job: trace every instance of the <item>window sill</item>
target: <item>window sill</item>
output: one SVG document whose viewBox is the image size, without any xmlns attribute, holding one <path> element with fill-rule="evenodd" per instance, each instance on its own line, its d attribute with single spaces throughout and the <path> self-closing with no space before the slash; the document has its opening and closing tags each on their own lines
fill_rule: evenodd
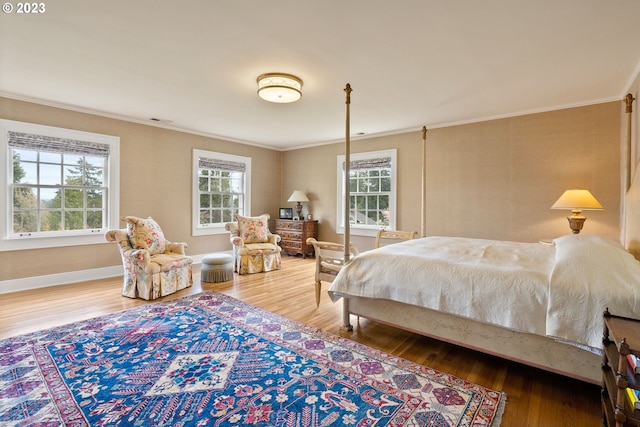
<svg viewBox="0 0 640 427">
<path fill-rule="evenodd" d="M 102 230 L 89 235 L 69 236 L 43 237 L 37 237 L 14 239 L 6 239 L 0 240 L 0 252 L 7 251 L 38 249 L 86 245 L 108 243 L 104 236 L 105 231 Z"/>
</svg>

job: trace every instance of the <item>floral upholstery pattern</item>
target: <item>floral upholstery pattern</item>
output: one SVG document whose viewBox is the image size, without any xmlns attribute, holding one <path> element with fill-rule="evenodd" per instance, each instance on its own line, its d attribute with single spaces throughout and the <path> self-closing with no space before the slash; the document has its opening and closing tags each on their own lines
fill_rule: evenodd
<svg viewBox="0 0 640 427">
<path fill-rule="evenodd" d="M 165 252 L 167 242 L 160 227 L 154 219 L 150 217 L 143 219 L 131 216 L 125 217 L 127 224 L 127 233 L 134 248 L 139 249 L 144 249 L 149 251 L 150 255 L 154 255 Z"/>
<path fill-rule="evenodd" d="M 134 217 L 121 218 L 127 222 L 127 228 L 108 231 L 105 235 L 107 241 L 118 243 L 124 269 L 122 295 L 132 298 L 141 298 L 147 300 L 153 300 L 174 293 L 179 290 L 189 287 L 193 284 L 192 273 L 192 258 L 185 255 L 186 243 L 173 243 L 166 240 L 158 224 L 150 217 L 144 220 Z M 160 247 L 164 249 L 159 252 Z"/>
<path fill-rule="evenodd" d="M 234 269 L 239 274 L 249 274 L 281 269 L 281 249 L 278 244 L 281 236 L 271 233 L 268 227 L 268 221 L 270 217 L 268 214 L 263 214 L 257 217 L 244 217 L 236 215 L 237 222 L 225 224 L 225 229 L 231 233 L 230 238 L 233 247 Z M 245 229 L 241 230 L 241 222 Z"/>
<path fill-rule="evenodd" d="M 269 241 L 269 236 L 270 232 L 268 223 L 269 215 L 265 214 L 255 217 L 246 217 L 235 214 L 234 217 L 238 220 L 239 235 L 244 240 L 245 244 L 250 243 L 265 243 Z"/>
</svg>

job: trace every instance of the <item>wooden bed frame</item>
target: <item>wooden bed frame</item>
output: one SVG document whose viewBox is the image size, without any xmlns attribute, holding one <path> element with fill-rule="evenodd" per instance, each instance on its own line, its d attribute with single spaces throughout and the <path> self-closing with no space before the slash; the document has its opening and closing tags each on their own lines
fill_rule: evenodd
<svg viewBox="0 0 640 427">
<path fill-rule="evenodd" d="M 406 330 L 504 358 L 591 383 L 600 384 L 602 380 L 601 364 L 602 356 L 585 349 L 544 336 L 518 332 L 478 321 L 411 305 L 387 300 L 358 297 L 343 298 L 343 311 L 342 330 L 353 330 L 350 315 L 360 316 Z M 640 164 L 636 164 L 635 171 L 624 201 L 623 234 L 622 238 L 624 247 L 640 260 L 640 172 Z M 634 169 L 627 164 L 630 173 Z"/>
</svg>

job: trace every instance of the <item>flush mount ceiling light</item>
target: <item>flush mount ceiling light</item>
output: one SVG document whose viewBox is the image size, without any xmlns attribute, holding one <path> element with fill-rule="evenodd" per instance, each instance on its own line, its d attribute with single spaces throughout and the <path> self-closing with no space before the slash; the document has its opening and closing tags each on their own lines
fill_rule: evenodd
<svg viewBox="0 0 640 427">
<path fill-rule="evenodd" d="M 263 99 L 270 102 L 279 103 L 290 103 L 299 100 L 302 96 L 301 92 L 302 80 L 294 75 L 282 73 L 268 73 L 260 75 L 257 79 L 258 87 L 258 95 Z"/>
</svg>

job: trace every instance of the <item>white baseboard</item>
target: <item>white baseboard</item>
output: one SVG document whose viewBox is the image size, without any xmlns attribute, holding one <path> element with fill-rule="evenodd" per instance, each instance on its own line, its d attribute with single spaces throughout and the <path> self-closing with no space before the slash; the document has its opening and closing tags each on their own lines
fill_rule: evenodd
<svg viewBox="0 0 640 427">
<path fill-rule="evenodd" d="M 123 276 L 123 265 L 84 270 L 61 273 L 41 276 L 36 276 L 0 281 L 0 294 L 15 292 L 74 283 L 100 279 L 119 276 Z M 201 263 L 201 259 L 208 254 L 200 254 L 196 255 L 190 255 L 196 265 Z M 230 250 L 221 252 L 232 254 Z"/>
<path fill-rule="evenodd" d="M 40 276 L 27 277 L 18 279 L 13 279 L 4 281 L 0 281 L 0 294 L 22 291 L 79 282 L 118 276 L 123 276 L 123 265 L 116 266 L 69 272 Z"/>
</svg>

